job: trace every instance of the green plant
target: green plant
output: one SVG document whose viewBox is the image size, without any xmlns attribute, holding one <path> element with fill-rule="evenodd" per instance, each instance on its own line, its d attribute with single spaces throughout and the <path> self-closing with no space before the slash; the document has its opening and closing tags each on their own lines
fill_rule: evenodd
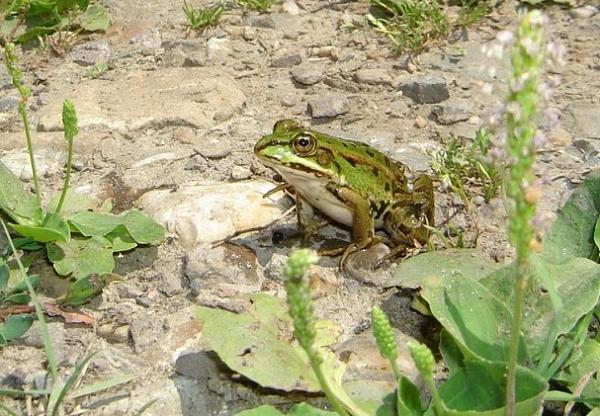
<svg viewBox="0 0 600 416">
<path fill-rule="evenodd" d="M 482 189 L 484 198 L 488 202 L 497 195 L 500 188 L 502 177 L 501 173 L 502 167 L 489 156 L 492 145 L 490 132 L 486 129 L 480 128 L 476 133 L 474 141 L 469 145 L 455 137 L 442 141 L 444 148 L 432 154 L 432 169 L 442 183 L 460 196 L 467 206 L 471 206 L 469 200 L 473 197 L 468 185 L 473 185 Z"/>
<path fill-rule="evenodd" d="M 239 6 L 251 10 L 256 10 L 262 13 L 268 12 L 271 7 L 275 4 L 277 0 L 233 0 Z"/>
<path fill-rule="evenodd" d="M 186 0 L 183 1 L 183 10 L 186 16 L 187 22 L 187 29 L 188 33 L 192 31 L 202 31 L 208 27 L 217 25 L 224 10 L 223 4 L 216 5 L 216 6 L 197 9 L 188 5 Z"/>
<path fill-rule="evenodd" d="M 106 30 L 110 23 L 110 16 L 104 7 L 98 4 L 90 4 L 90 0 L 11 0 L 0 14 L 0 36 L 5 44 L 12 42 L 23 44 L 37 38 L 42 45 L 45 37 L 58 31 L 59 37 L 54 43 L 55 50 L 59 52 L 70 47 L 75 36 L 83 31 L 89 32 Z"/>
<path fill-rule="evenodd" d="M 63 381 L 58 372 L 58 365 L 45 320 L 42 306 L 39 301 L 34 288 L 37 284 L 38 280 L 36 276 L 28 276 L 20 257 L 16 254 L 17 250 L 11 238 L 5 222 L 0 218 L 3 234 L 7 237 L 17 268 L 14 272 L 22 279 L 8 290 L 6 288 L 11 272 L 7 264 L 0 266 L 0 319 L 6 311 L 5 304 L 11 302 L 21 305 L 32 302 L 40 325 L 45 352 L 47 357 L 51 388 L 40 390 L 23 390 L 7 388 L 0 388 L 0 395 L 16 397 L 27 396 L 47 398 L 44 408 L 47 415 L 54 416 L 63 412 L 63 403 L 68 398 L 74 399 L 99 392 L 112 387 L 130 382 L 135 377 L 130 375 L 117 376 L 111 379 L 84 386 L 76 390 L 72 391 L 85 370 L 89 361 L 95 353 L 89 354 L 77 363 L 70 375 Z M 0 347 L 26 332 L 33 322 L 33 317 L 28 314 L 10 315 L 0 326 Z M 17 414 L 5 406 L 1 406 L 8 414 Z"/>
<path fill-rule="evenodd" d="M 444 36 L 449 32 L 449 23 L 444 12 L 442 4 L 436 0 L 369 0 L 373 8 L 373 13 L 366 16 L 370 24 L 374 26 L 375 30 L 387 36 L 394 45 L 401 51 L 408 50 L 414 53 L 422 49 L 434 39 Z"/>
<path fill-rule="evenodd" d="M 77 194 L 70 189 L 70 181 L 74 144 L 78 130 L 75 109 L 71 102 L 65 101 L 63 108 L 64 135 L 67 146 L 67 160 L 64 181 L 60 194 L 52 199 L 45 208 L 42 204 L 40 186 L 36 169 L 33 146 L 26 109 L 29 90 L 21 81 L 22 75 L 16 64 L 13 44 L 7 44 L 4 50 L 5 63 L 14 85 L 21 95 L 18 110 L 23 122 L 33 177 L 34 194 L 27 192 L 20 181 L 4 164 L 0 162 L 0 209 L 11 220 L 10 227 L 20 236 L 16 241 L 19 248 L 30 251 L 45 250 L 57 273 L 62 276 L 69 275 L 76 280 L 84 280 L 72 286 L 63 302 L 75 301 L 80 304 L 82 292 L 92 297 L 109 281 L 108 275 L 114 268 L 113 254 L 130 250 L 141 244 L 156 244 L 164 238 L 164 228 L 139 210 L 131 210 L 118 215 L 110 213 L 111 204 L 104 204 L 98 207 L 90 198 Z"/>
</svg>

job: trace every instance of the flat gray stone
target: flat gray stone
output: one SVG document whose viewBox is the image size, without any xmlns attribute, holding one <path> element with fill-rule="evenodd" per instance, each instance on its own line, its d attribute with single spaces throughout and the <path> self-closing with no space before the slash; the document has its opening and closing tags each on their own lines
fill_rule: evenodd
<svg viewBox="0 0 600 416">
<path fill-rule="evenodd" d="M 92 66 L 102 62 L 107 62 L 110 56 L 110 49 L 107 40 L 103 38 L 103 39 L 96 41 L 91 41 L 76 45 L 73 49 L 70 54 L 72 61 L 83 66 Z"/>
<path fill-rule="evenodd" d="M 463 121 L 468 120 L 471 115 L 473 108 L 471 101 L 465 99 L 453 98 L 432 107 L 432 112 L 436 117 L 439 124 L 448 125 Z"/>
<path fill-rule="evenodd" d="M 333 117 L 347 113 L 350 108 L 350 103 L 348 97 L 341 95 L 325 95 L 323 96 L 319 96 L 309 99 L 307 105 L 308 111 L 313 118 L 318 118 Z"/>
<path fill-rule="evenodd" d="M 271 61 L 271 67 L 278 68 L 289 68 L 300 64 L 302 61 L 300 54 L 293 52 L 281 52 L 274 56 Z"/>
<path fill-rule="evenodd" d="M 16 109 L 20 101 L 20 100 L 19 96 L 15 95 L 11 95 L 0 98 L 0 112 L 11 112 Z"/>
<path fill-rule="evenodd" d="M 393 80 L 388 71 L 384 69 L 376 68 L 366 68 L 357 70 L 354 76 L 354 80 L 360 84 L 375 85 L 392 85 Z"/>
<path fill-rule="evenodd" d="M 131 39 L 130 43 L 135 52 L 140 53 L 144 55 L 151 55 L 161 51 L 162 39 L 160 32 L 157 28 L 152 28 L 139 34 Z"/>
<path fill-rule="evenodd" d="M 302 64 L 304 65 L 299 65 L 290 70 L 290 74 L 295 82 L 308 86 L 313 85 L 319 82 L 323 79 L 323 69 L 313 65 L 307 64 Z"/>
<path fill-rule="evenodd" d="M 109 83 L 102 80 L 92 79 L 80 84 L 72 90 L 62 88 L 49 91 L 49 103 L 39 110 L 38 131 L 62 131 L 61 111 L 63 100 L 67 98 L 72 99 L 76 107 L 80 129 L 116 130 L 123 133 L 133 130 L 151 127 L 162 128 L 166 126 L 189 126 L 201 129 L 207 129 L 229 119 L 243 107 L 246 98 L 233 78 L 225 74 L 207 70 L 203 68 L 165 68 L 155 71 L 131 71 L 126 78 L 117 79 Z"/>
<path fill-rule="evenodd" d="M 577 102 L 569 105 L 569 112 L 572 116 L 575 135 L 586 138 L 600 139 L 600 104 L 589 103 L 585 102 Z"/>
<path fill-rule="evenodd" d="M 441 77 L 429 75 L 413 77 L 400 85 L 399 88 L 403 93 L 406 96 L 421 104 L 427 104 L 438 103 L 448 99 L 449 97 L 449 93 L 446 81 Z"/>
</svg>

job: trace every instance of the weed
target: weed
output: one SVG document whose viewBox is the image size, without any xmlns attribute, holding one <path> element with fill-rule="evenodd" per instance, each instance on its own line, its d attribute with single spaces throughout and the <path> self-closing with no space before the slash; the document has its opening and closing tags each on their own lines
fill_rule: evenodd
<svg viewBox="0 0 600 416">
<path fill-rule="evenodd" d="M 373 7 L 373 14 L 368 14 L 367 19 L 375 28 L 379 32 L 387 36 L 397 49 L 402 51 L 407 49 L 414 53 L 422 49 L 434 39 L 444 36 L 449 32 L 449 24 L 441 4 L 436 0 L 370 0 Z"/>
<path fill-rule="evenodd" d="M 256 10 L 262 13 L 268 12 L 272 6 L 276 3 L 276 0 L 233 0 L 239 6 L 251 10 Z"/>
<path fill-rule="evenodd" d="M 77 35 L 83 31 L 89 32 L 106 30 L 110 23 L 110 17 L 106 9 L 98 4 L 90 4 L 89 0 L 13 0 L 0 14 L 0 37 L 3 45 L 13 42 L 23 44 L 37 39 L 41 46 L 48 44 L 59 54 L 63 55 L 66 50 L 71 48 L 75 41 Z M 56 33 L 55 37 L 48 36 Z"/>
<path fill-rule="evenodd" d="M 189 6 L 186 0 L 183 1 L 183 10 L 187 19 L 187 32 L 197 31 L 201 32 L 208 27 L 217 25 L 224 10 L 223 4 L 216 5 L 216 6 L 197 9 L 191 6 Z"/>
<path fill-rule="evenodd" d="M 444 148 L 432 154 L 432 169 L 442 183 L 458 194 L 468 207 L 473 194 L 469 189 L 470 184 L 482 189 L 484 199 L 488 202 L 497 195 L 501 182 L 501 166 L 492 159 L 489 154 L 492 147 L 490 131 L 482 128 L 476 132 L 475 138 L 470 145 L 455 137 L 442 140 Z"/>
<path fill-rule="evenodd" d="M 95 207 L 96 203 L 82 195 L 78 195 L 69 188 L 75 139 L 78 132 L 77 119 L 74 106 L 68 99 L 64 102 L 62 115 L 67 152 L 66 172 L 61 192 L 46 207 L 42 206 L 40 185 L 35 164 L 33 144 L 27 114 L 27 101 L 30 95 L 29 89 L 21 83 L 22 75 L 17 65 L 14 44 L 7 44 L 4 49 L 5 65 L 21 98 L 18 108 L 23 123 L 33 177 L 34 194 L 29 193 L 17 177 L 0 161 L 0 169 L 0 212 L 11 218 L 10 228 L 20 235 L 17 246 L 21 249 L 32 251 L 44 250 L 59 276 L 72 276 L 77 281 L 71 284 L 69 291 L 63 299 L 64 303 L 80 304 L 99 293 L 112 279 L 111 274 L 114 267 L 114 253 L 130 250 L 141 244 L 157 243 L 164 238 L 164 229 L 148 216 L 137 210 L 132 210 L 118 215 L 110 214 L 110 205 Z"/>
<path fill-rule="evenodd" d="M 86 74 L 86 76 L 93 79 L 101 77 L 104 74 L 108 71 L 108 64 L 105 62 L 99 62 L 93 66 L 92 67 Z"/>
</svg>

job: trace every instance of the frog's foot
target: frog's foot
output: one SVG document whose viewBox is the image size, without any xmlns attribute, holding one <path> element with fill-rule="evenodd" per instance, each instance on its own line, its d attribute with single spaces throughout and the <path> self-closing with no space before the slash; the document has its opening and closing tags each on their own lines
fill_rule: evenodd
<svg viewBox="0 0 600 416">
<path fill-rule="evenodd" d="M 336 256 L 341 255 L 341 257 L 339 265 L 339 269 L 342 270 L 349 256 L 354 253 L 379 243 L 383 243 L 388 240 L 383 237 L 379 236 L 375 236 L 356 243 L 351 243 L 347 245 L 340 247 L 319 250 L 318 254 L 322 256 Z"/>
<path fill-rule="evenodd" d="M 385 262 L 394 258 L 398 256 L 402 256 L 401 260 L 407 259 L 420 253 L 426 250 L 417 240 L 413 240 L 413 247 L 408 247 L 402 244 L 396 246 L 387 254 L 378 260 L 375 264 L 374 269 L 378 269 Z"/>
</svg>

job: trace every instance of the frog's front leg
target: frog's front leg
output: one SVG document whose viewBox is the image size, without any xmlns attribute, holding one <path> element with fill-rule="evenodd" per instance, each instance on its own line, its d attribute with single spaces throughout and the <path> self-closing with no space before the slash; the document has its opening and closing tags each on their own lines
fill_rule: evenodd
<svg viewBox="0 0 600 416">
<path fill-rule="evenodd" d="M 332 183 L 327 185 L 327 189 L 338 199 L 352 211 L 352 243 L 344 248 L 324 251 L 320 254 L 327 255 L 332 255 L 343 254 L 340 263 L 340 269 L 349 255 L 370 245 L 375 241 L 374 234 L 374 220 L 369 202 L 359 194 L 349 188 L 341 187 Z"/>
<path fill-rule="evenodd" d="M 314 209 L 308 201 L 298 193 L 296 193 L 295 201 L 296 203 L 296 209 L 298 228 L 299 232 L 304 235 L 305 244 L 309 240 L 311 236 L 317 233 L 319 229 L 327 225 L 327 221 L 317 221 L 314 213 Z"/>
</svg>

